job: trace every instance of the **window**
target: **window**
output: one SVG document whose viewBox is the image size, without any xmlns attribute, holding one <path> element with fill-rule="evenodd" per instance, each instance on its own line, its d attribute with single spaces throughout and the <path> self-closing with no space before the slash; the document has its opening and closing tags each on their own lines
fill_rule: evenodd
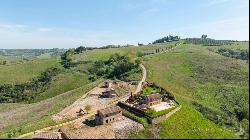
<svg viewBox="0 0 250 140">
<path fill-rule="evenodd" d="M 114 121 L 114 118 L 113 119 Z"/>
<path fill-rule="evenodd" d="M 106 123 L 108 123 L 108 120 L 106 120 Z"/>
</svg>

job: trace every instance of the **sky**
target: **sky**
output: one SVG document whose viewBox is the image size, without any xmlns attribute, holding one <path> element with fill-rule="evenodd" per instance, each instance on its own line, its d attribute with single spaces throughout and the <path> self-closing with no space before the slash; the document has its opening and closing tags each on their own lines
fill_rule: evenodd
<svg viewBox="0 0 250 140">
<path fill-rule="evenodd" d="M 219 39 L 242 40 L 249 40 L 249 0 L 0 0 L 0 48 L 10 49 L 51 48 L 74 48 L 81 45 L 89 47 L 98 47 L 110 44 L 121 45 L 127 44 L 148 43 L 165 36 L 170 35 L 177 35 L 182 38 L 193 37 L 199 37 L 203 34 L 207 34 L 209 38 Z"/>
</svg>

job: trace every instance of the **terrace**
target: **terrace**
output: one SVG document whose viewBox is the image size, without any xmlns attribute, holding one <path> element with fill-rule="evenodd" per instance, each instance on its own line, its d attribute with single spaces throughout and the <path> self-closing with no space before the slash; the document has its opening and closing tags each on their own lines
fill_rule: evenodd
<svg viewBox="0 0 250 140">
<path fill-rule="evenodd" d="M 125 107 L 128 110 L 132 111 L 136 113 L 136 112 L 140 114 L 145 115 L 145 117 L 154 118 L 164 115 L 168 113 L 178 107 L 178 103 L 175 101 L 174 96 L 163 88 L 162 88 L 158 86 L 153 83 L 150 83 L 146 82 L 143 87 L 141 94 L 135 96 L 131 96 L 129 99 L 124 102 L 121 102 L 121 106 Z"/>
</svg>

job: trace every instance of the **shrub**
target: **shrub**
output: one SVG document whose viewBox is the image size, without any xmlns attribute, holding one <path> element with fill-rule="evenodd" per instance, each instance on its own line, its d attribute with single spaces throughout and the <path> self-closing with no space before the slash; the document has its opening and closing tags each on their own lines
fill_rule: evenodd
<svg viewBox="0 0 250 140">
<path fill-rule="evenodd" d="M 141 57 L 145 55 L 140 51 L 139 50 L 136 54 L 137 57 Z"/>
</svg>

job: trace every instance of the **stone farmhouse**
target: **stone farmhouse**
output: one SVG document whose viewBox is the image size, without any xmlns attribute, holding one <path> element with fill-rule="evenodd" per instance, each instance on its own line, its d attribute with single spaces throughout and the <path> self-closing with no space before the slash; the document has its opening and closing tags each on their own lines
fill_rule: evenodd
<svg viewBox="0 0 250 140">
<path fill-rule="evenodd" d="M 120 107 L 116 106 L 107 108 L 99 110 L 98 109 L 96 116 L 95 114 L 95 118 L 96 124 L 107 124 L 115 121 L 119 119 L 122 115 L 122 109 Z"/>
<path fill-rule="evenodd" d="M 147 95 L 143 98 L 142 102 L 147 105 L 150 106 L 158 104 L 160 104 L 162 100 L 162 95 L 158 93 L 152 93 L 154 94 Z"/>
</svg>

